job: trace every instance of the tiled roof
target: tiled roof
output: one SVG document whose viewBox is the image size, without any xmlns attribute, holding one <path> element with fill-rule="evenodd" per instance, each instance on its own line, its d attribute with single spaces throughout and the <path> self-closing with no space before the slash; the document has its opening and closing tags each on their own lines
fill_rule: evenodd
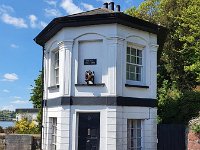
<svg viewBox="0 0 200 150">
<path fill-rule="evenodd" d="M 93 15 L 100 14 L 115 13 L 115 11 L 109 9 L 103 8 L 98 8 L 90 11 L 82 12 L 77 14 L 69 15 L 66 17 L 70 17 L 83 16 Z"/>
</svg>

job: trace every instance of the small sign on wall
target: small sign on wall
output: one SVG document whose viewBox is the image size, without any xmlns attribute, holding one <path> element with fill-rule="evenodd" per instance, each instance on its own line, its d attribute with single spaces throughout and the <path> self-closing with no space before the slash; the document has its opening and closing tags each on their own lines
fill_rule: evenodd
<svg viewBox="0 0 200 150">
<path fill-rule="evenodd" d="M 84 59 L 84 65 L 96 65 L 97 63 L 97 59 Z"/>
</svg>

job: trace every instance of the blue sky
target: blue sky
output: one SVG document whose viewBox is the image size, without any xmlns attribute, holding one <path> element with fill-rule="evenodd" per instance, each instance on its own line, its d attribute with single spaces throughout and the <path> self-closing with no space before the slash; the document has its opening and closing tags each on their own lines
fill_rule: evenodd
<svg viewBox="0 0 200 150">
<path fill-rule="evenodd" d="M 24 0 L 0 0 L 0 67 L 0 110 L 4 109 L 8 109 L 13 110 L 16 108 L 28 108 L 32 107 L 31 101 L 29 102 L 31 90 L 31 86 L 29 86 L 34 84 L 34 79 L 36 79 L 41 69 L 42 52 L 42 48 L 35 43 L 33 39 L 53 18 L 57 17 L 89 10 L 96 8 L 101 7 L 104 2 L 109 2 L 109 0 L 34 0 L 30 1 Z M 115 4 L 120 4 L 122 11 L 133 6 L 137 6 L 144 0 L 114 0 Z"/>
</svg>

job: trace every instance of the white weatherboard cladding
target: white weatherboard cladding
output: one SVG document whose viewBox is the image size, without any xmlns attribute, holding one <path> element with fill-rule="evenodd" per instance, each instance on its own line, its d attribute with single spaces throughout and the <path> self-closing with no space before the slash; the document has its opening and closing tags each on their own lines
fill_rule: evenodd
<svg viewBox="0 0 200 150">
<path fill-rule="evenodd" d="M 45 52 L 47 56 L 45 59 L 45 85 L 51 86 L 50 69 L 51 59 L 50 54 L 53 49 L 58 48 L 60 52 L 60 87 L 56 89 L 45 88 L 46 99 L 64 96 L 121 96 L 128 97 L 151 98 L 156 98 L 156 71 L 157 49 L 158 47 L 156 42 L 157 38 L 155 34 L 151 34 L 147 32 L 135 29 L 120 25 L 112 24 L 107 25 L 98 25 L 69 28 L 64 28 L 61 30 L 45 44 Z M 127 42 L 131 42 L 137 46 L 142 46 L 144 54 L 144 72 L 143 83 L 140 85 L 149 86 L 149 88 L 125 87 L 126 81 L 126 52 Z M 97 82 L 105 83 L 105 87 L 90 87 L 84 86 L 85 87 L 75 86 L 79 81 L 84 84 L 84 76 L 83 72 L 90 69 L 95 69 L 100 68 L 96 71 L 96 76 Z M 79 60 L 87 58 L 97 59 L 97 66 L 83 66 L 83 60 Z M 86 54 L 81 52 L 82 47 Z M 79 75 L 79 70 L 81 70 L 81 75 Z"/>
<path fill-rule="evenodd" d="M 142 150 L 157 150 L 157 130 L 156 123 L 157 109 L 148 107 L 126 107 L 116 106 L 118 107 L 112 106 L 76 106 L 69 106 L 49 108 L 47 109 L 48 113 L 46 113 L 46 118 L 53 117 L 57 117 L 57 145 L 59 150 L 77 150 L 77 144 L 78 132 L 77 128 L 78 124 L 78 114 L 86 112 L 100 112 L 100 150 L 127 150 L 127 119 L 142 119 Z M 43 146 L 46 150 L 50 149 L 51 137 L 51 132 L 49 128 L 49 120 L 48 118 L 45 122 L 44 131 L 45 131 L 44 135 L 46 140 L 44 141 Z"/>
</svg>

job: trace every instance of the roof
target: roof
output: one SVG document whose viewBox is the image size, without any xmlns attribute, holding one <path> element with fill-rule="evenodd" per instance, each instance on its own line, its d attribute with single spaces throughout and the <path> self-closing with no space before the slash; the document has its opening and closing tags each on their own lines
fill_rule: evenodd
<svg viewBox="0 0 200 150">
<path fill-rule="evenodd" d="M 88 11 L 75 14 L 71 15 L 68 15 L 68 17 L 83 16 L 93 15 L 98 14 L 114 13 L 116 12 L 114 11 L 109 9 L 103 8 L 98 8 L 93 10 Z"/>
<path fill-rule="evenodd" d="M 24 109 L 16 109 L 16 113 L 38 113 L 40 111 L 36 108 L 28 108 Z"/>
<path fill-rule="evenodd" d="M 63 28 L 66 27 L 76 27 L 92 25 L 109 24 L 113 24 L 115 23 L 123 25 L 141 30 L 156 34 L 160 37 L 158 43 L 160 45 L 162 45 L 163 41 L 162 39 L 166 36 L 166 28 L 143 20 L 135 17 L 130 16 L 121 12 L 115 12 L 115 11 L 104 8 L 99 8 L 93 10 L 76 14 L 62 17 L 55 18 L 34 38 L 34 41 L 38 44 L 42 46 L 50 39 L 59 31 Z"/>
</svg>

